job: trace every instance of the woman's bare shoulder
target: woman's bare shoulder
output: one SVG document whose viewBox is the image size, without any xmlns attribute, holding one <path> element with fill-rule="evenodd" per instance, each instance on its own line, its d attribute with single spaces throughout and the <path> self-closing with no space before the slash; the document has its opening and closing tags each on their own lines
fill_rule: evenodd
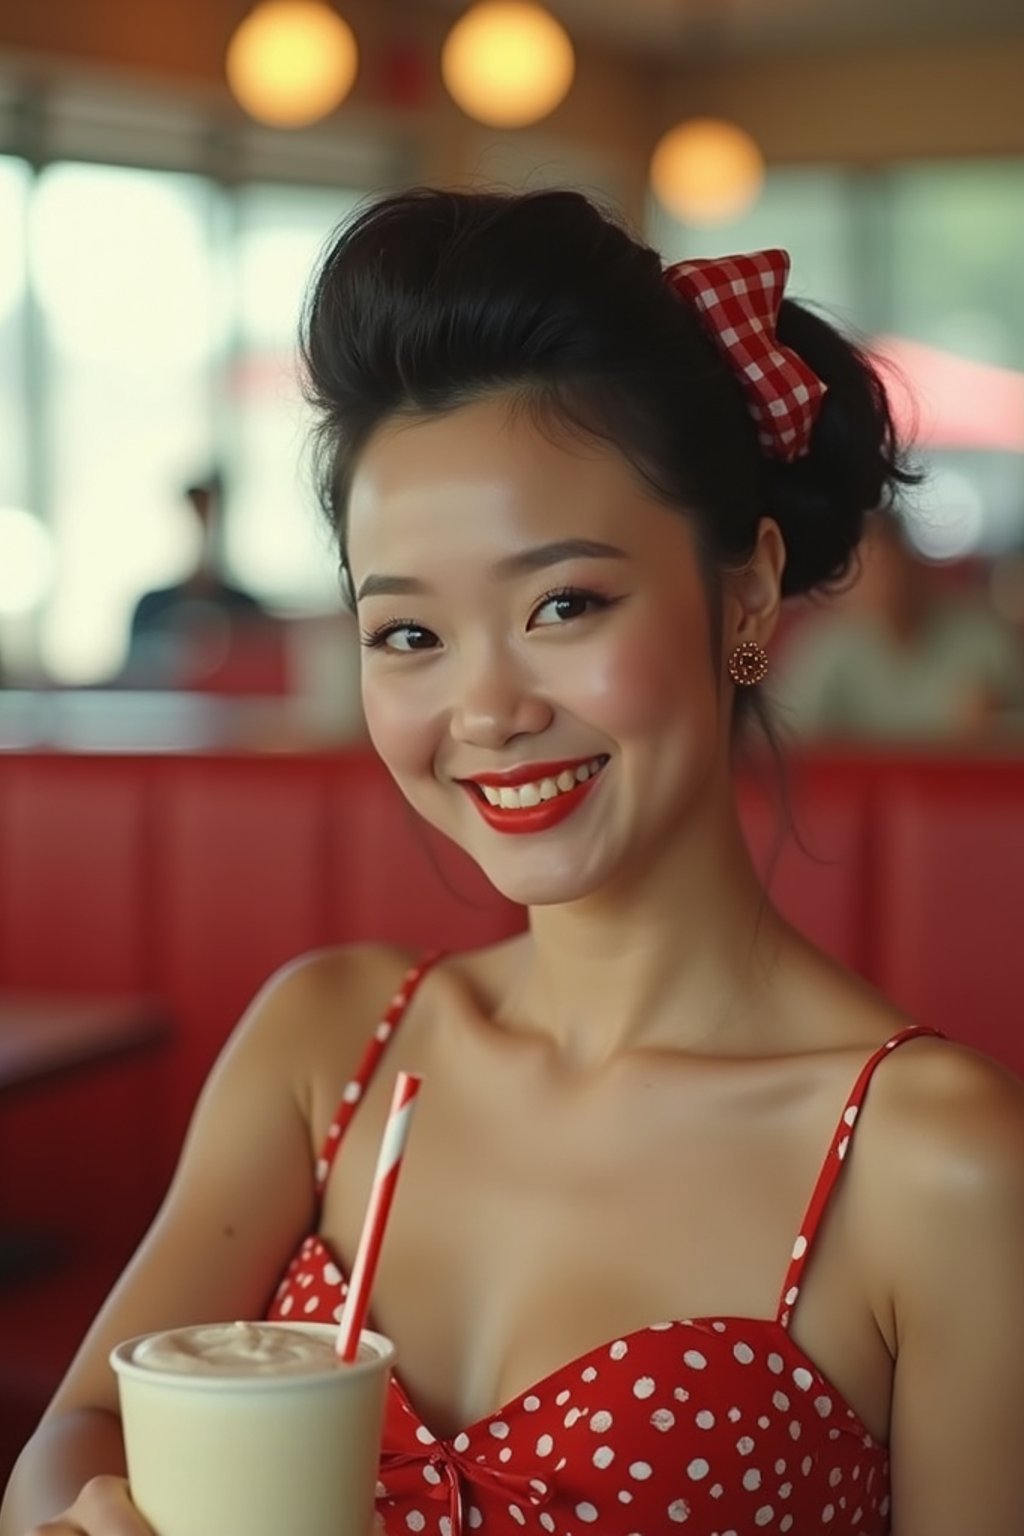
<svg viewBox="0 0 1024 1536">
<path fill-rule="evenodd" d="M 418 956 L 416 952 L 398 945 L 367 943 L 324 947 L 293 958 L 273 972 L 253 998 L 237 1026 L 226 1053 L 227 1058 L 241 1055 L 258 1058 L 273 1070 L 286 1065 L 288 1077 L 308 1081 L 309 1072 L 325 1066 L 332 1072 L 345 1071 L 362 1048 L 377 1018 Z"/>
<path fill-rule="evenodd" d="M 898 1139 L 903 1149 L 902 1161 L 921 1175 L 933 1177 L 949 1155 L 959 1162 L 966 1156 L 999 1158 L 1000 1149 L 1020 1155 L 1024 1149 L 1024 1083 L 1005 1066 L 967 1044 L 935 1033 L 912 1038 L 890 1054 L 872 1087 L 880 1135 Z M 921 1170 L 911 1152 L 920 1147 Z"/>
<path fill-rule="evenodd" d="M 910 1039 L 886 1059 L 872 1082 L 860 1130 L 858 1153 L 866 1248 L 878 1256 L 878 1276 L 895 1302 L 901 1295 L 904 1314 L 942 1291 L 941 1276 L 959 1275 L 967 1241 L 979 1262 L 998 1263 L 998 1253 L 1024 1254 L 1024 1083 L 993 1059 L 953 1040 L 933 1035 Z"/>
<path fill-rule="evenodd" d="M 419 952 L 407 947 L 382 943 L 354 943 L 320 948 L 303 953 L 280 967 L 267 981 L 262 993 L 276 1003 L 283 999 L 292 1007 L 297 1001 L 311 1008 L 327 1008 L 333 1011 L 340 1004 L 347 1009 L 371 998 L 378 1007 L 420 957 Z"/>
<path fill-rule="evenodd" d="M 961 1041 L 932 1032 L 908 1037 L 881 1058 L 869 1084 L 856 1139 L 851 1193 L 861 1226 L 864 1251 L 879 1255 L 878 1278 L 891 1279 L 891 1261 L 906 1253 L 908 1263 L 927 1252 L 935 1263 L 938 1249 L 955 1229 L 957 1211 L 964 1201 L 972 1202 L 975 1217 L 987 1201 L 994 1221 L 1001 1201 L 1005 1212 L 1024 1197 L 1024 1083 L 1002 1064 Z M 830 1044 L 863 1063 L 911 1025 L 929 1022 L 908 1016 L 869 985 L 835 965 L 814 958 L 804 999 L 814 998 L 813 1014 L 829 1020 Z"/>
</svg>

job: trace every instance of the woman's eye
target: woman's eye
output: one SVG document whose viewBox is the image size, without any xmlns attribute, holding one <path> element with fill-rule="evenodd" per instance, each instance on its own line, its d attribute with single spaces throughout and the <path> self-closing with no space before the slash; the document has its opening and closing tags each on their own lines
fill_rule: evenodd
<svg viewBox="0 0 1024 1536">
<path fill-rule="evenodd" d="M 583 616 L 589 611 L 595 611 L 609 606 L 608 600 L 594 593 L 579 589 L 564 589 L 547 595 L 534 612 L 534 621 L 543 627 L 561 624 Z"/>
<path fill-rule="evenodd" d="M 392 620 L 369 632 L 363 631 L 361 638 L 363 646 L 370 649 L 380 649 L 402 653 L 427 650 L 432 649 L 437 637 L 429 630 L 410 621 L 400 620 Z"/>
</svg>

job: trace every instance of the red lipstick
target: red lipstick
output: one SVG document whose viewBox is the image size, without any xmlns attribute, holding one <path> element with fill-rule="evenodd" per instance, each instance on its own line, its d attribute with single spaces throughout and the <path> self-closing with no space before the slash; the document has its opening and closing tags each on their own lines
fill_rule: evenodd
<svg viewBox="0 0 1024 1536">
<path fill-rule="evenodd" d="M 485 773 L 461 781 L 478 812 L 490 827 L 503 833 L 520 834 L 541 832 L 550 829 L 572 814 L 589 794 L 604 767 L 569 791 L 560 791 L 557 795 L 534 806 L 518 808 L 507 808 L 490 804 L 479 791 L 470 786 L 486 784 L 495 788 L 512 787 L 544 778 L 556 778 L 559 773 L 576 768 L 581 761 L 588 762 L 591 758 L 557 763 L 533 764 L 503 772 Z"/>
</svg>

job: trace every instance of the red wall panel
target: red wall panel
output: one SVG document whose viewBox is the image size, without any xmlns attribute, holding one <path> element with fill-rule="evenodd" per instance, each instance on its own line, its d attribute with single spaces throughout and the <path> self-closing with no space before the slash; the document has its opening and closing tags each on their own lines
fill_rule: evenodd
<svg viewBox="0 0 1024 1536">
<path fill-rule="evenodd" d="M 165 760 L 154 792 L 152 833 L 154 881 L 148 897 L 155 910 L 157 992 L 167 999 L 178 1036 L 175 1076 L 167 1114 L 172 1136 L 177 1137 L 214 1056 L 255 992 L 279 965 L 330 938 L 326 914 L 328 848 L 324 800 L 306 758 L 244 757 Z"/>
<path fill-rule="evenodd" d="M 141 990 L 148 986 L 150 883 L 147 877 L 148 783 L 144 759 L 42 754 L 1 758 L 0 821 L 0 984 L 83 991 Z"/>
<path fill-rule="evenodd" d="M 506 937 L 525 927 L 526 912 L 500 895 L 468 857 L 423 822 L 408 805 L 381 764 L 369 756 L 327 764 L 327 793 L 330 810 L 331 927 L 334 934 L 344 940 L 383 940 L 419 948 L 474 948 Z"/>
<path fill-rule="evenodd" d="M 872 970 L 871 939 L 866 894 L 872 875 L 868 812 L 868 785 L 863 775 L 851 774 L 843 768 L 823 765 L 815 771 L 795 767 L 788 781 L 788 791 L 762 773 L 741 775 L 738 784 L 740 815 L 755 864 L 775 904 L 796 927 L 841 963 L 867 976 Z"/>
<path fill-rule="evenodd" d="M 466 858 L 416 819 L 373 754 L 356 752 L 139 756 L 20 754 L 0 755 L 0 985 L 76 991 L 149 991 L 166 998 L 178 1037 L 163 1080 L 170 1145 L 175 1145 L 208 1065 L 253 994 L 278 965 L 314 946 L 372 938 L 425 947 L 474 947 L 520 930 L 523 911 L 501 898 Z M 880 985 L 914 1014 L 973 1041 L 1024 1071 L 1017 1008 L 1016 932 L 1024 903 L 1024 764 L 865 759 L 808 759 L 792 766 L 793 835 L 773 780 L 740 777 L 741 814 L 759 865 L 780 908 L 827 951 Z M 776 834 L 784 838 L 773 866 Z"/>
<path fill-rule="evenodd" d="M 1024 764 L 965 766 L 958 776 L 923 768 L 895 777 L 879 800 L 875 832 L 884 854 L 884 871 L 874 915 L 879 987 L 919 1022 L 930 1024 L 990 1054 L 1024 1076 L 1024 1017 L 1021 976 L 1021 932 L 1024 921 Z"/>
</svg>

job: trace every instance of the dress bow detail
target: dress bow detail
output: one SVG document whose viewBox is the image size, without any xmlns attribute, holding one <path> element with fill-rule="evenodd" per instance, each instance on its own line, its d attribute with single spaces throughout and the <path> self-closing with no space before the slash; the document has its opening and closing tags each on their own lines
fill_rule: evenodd
<svg viewBox="0 0 1024 1536">
<path fill-rule="evenodd" d="M 378 1497 L 393 1498 L 402 1507 L 420 1497 L 447 1502 L 449 1523 L 444 1536 L 463 1536 L 465 1507 L 472 1504 L 473 1488 L 501 1496 L 509 1502 L 528 1505 L 535 1509 L 543 1508 L 552 1497 L 549 1480 L 539 1475 L 531 1475 L 478 1461 L 456 1451 L 451 1442 L 435 1441 L 418 1449 L 382 1452 Z"/>
</svg>

